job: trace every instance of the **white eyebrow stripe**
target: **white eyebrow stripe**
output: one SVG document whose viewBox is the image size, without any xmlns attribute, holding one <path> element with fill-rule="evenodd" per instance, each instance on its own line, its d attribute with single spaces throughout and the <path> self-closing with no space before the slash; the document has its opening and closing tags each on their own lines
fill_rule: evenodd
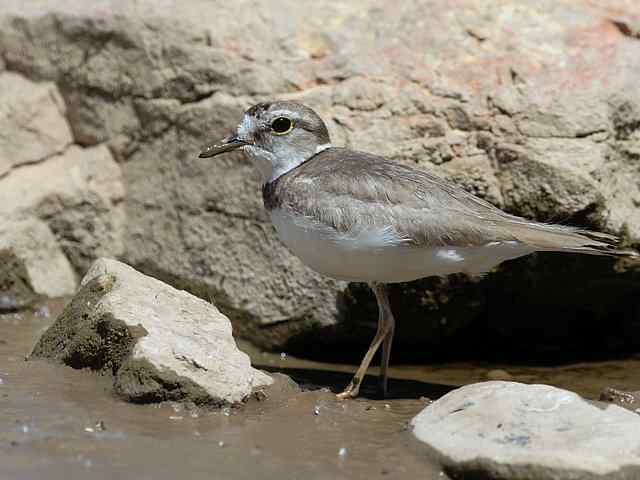
<svg viewBox="0 0 640 480">
<path fill-rule="evenodd" d="M 277 110 L 272 112 L 273 116 L 275 117 L 280 116 L 284 116 L 290 118 L 294 120 L 298 120 L 301 118 L 298 112 L 296 112 L 285 110 Z"/>
</svg>

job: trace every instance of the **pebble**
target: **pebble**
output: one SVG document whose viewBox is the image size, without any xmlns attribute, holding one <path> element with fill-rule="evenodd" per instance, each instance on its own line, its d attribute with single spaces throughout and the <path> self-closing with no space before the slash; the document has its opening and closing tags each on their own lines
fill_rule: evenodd
<svg viewBox="0 0 640 480">
<path fill-rule="evenodd" d="M 314 415 L 316 415 L 316 416 L 320 414 L 320 407 L 318 406 L 314 406 Z"/>
<path fill-rule="evenodd" d="M 282 360 L 286 360 L 287 356 L 287 354 L 283 352 L 280 355 L 280 359 Z"/>
<path fill-rule="evenodd" d="M 338 455 L 342 458 L 346 457 L 348 451 L 346 447 L 341 447 L 338 452 Z"/>
</svg>

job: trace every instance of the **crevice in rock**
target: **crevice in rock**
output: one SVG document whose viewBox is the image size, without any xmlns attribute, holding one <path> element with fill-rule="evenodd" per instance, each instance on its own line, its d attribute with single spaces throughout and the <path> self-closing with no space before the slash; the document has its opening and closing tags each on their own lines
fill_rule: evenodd
<svg viewBox="0 0 640 480">
<path fill-rule="evenodd" d="M 627 37 L 635 39 L 640 39 L 640 25 L 634 25 L 627 22 L 623 20 L 617 19 L 609 19 L 610 23 L 616 27 L 621 34 Z"/>
</svg>

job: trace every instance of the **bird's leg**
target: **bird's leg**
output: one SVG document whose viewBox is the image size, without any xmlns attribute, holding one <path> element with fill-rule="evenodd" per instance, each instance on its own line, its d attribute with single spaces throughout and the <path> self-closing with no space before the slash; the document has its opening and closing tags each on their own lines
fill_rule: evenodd
<svg viewBox="0 0 640 480">
<path fill-rule="evenodd" d="M 379 312 L 377 332 L 370 346 L 352 380 L 342 393 L 338 394 L 337 398 L 341 400 L 358 396 L 360 385 L 372 359 L 380 345 L 389 334 L 393 332 L 393 325 L 394 321 L 391 312 L 386 291 L 385 285 L 381 283 L 371 283 L 370 285 L 376 296 Z M 390 341 L 387 349 L 390 350 Z"/>
<path fill-rule="evenodd" d="M 387 293 L 385 288 L 382 299 L 383 300 L 387 317 L 385 323 L 388 328 L 388 332 L 384 338 L 382 345 L 382 351 L 380 367 L 379 382 L 379 391 L 383 398 L 387 396 L 388 374 L 388 368 L 392 344 L 395 328 L 395 321 L 390 307 Z M 380 305 L 378 309 L 382 308 Z"/>
</svg>

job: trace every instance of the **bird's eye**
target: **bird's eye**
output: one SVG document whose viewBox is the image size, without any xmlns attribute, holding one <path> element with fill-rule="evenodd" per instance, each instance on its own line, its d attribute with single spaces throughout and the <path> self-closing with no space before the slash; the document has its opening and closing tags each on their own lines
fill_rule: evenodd
<svg viewBox="0 0 640 480">
<path fill-rule="evenodd" d="M 293 122 L 289 118 L 283 117 L 278 117 L 271 122 L 271 128 L 273 133 L 279 135 L 283 135 L 288 133 L 292 130 L 293 126 Z"/>
</svg>

